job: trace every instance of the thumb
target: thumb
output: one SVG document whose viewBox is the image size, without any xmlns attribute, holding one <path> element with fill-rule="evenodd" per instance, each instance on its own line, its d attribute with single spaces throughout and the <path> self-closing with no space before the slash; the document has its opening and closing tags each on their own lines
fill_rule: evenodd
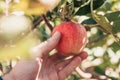
<svg viewBox="0 0 120 80">
<path fill-rule="evenodd" d="M 41 58 L 43 55 L 47 55 L 51 50 L 53 50 L 58 43 L 60 39 L 61 34 L 59 33 L 61 32 L 56 32 L 53 36 L 46 41 L 43 42 L 32 49 L 32 54 L 31 52 L 32 56 L 33 56 Z"/>
</svg>

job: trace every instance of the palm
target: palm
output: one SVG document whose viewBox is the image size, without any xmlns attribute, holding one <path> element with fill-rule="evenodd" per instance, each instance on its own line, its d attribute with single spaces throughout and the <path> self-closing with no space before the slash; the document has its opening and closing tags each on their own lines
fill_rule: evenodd
<svg viewBox="0 0 120 80">
<path fill-rule="evenodd" d="M 87 56 L 86 52 L 81 52 L 81 54 L 70 59 L 62 61 L 59 60 L 63 59 L 57 54 L 54 55 L 48 58 L 46 57 L 42 58 L 44 59 L 42 63 L 43 63 L 42 68 L 41 66 L 40 76 L 40 80 L 64 80 L 70 73 L 71 75 L 72 70 L 73 72 L 75 68 L 80 64 L 81 60 L 85 59 Z"/>
<path fill-rule="evenodd" d="M 15 80 L 35 80 L 36 76 L 37 75 L 39 66 L 38 67 L 37 61 L 33 61 L 35 60 L 31 61 L 22 61 L 18 62 L 14 68 L 13 68 L 11 72 L 10 72 L 12 76 L 14 79 Z"/>
<path fill-rule="evenodd" d="M 81 60 L 85 59 L 87 57 L 87 53 L 86 52 L 82 52 L 78 55 L 73 57 L 73 58 L 67 60 L 63 60 L 63 55 L 61 58 L 57 53 L 49 57 L 48 58 L 48 53 L 55 48 L 55 47 L 58 43 L 60 38 L 60 34 L 58 31 L 57 33 L 53 35 L 50 39 L 43 43 L 35 47 L 33 50 L 34 55 L 38 56 L 36 60 L 22 61 L 18 62 L 14 68 L 13 68 L 8 77 L 14 78 L 11 80 L 63 80 L 70 74 L 71 74 L 72 70 L 73 72 L 75 68 L 80 64 Z M 62 58 L 62 62 L 61 60 Z M 8 80 L 7 78 L 6 80 Z"/>
<path fill-rule="evenodd" d="M 42 58 L 43 61 L 39 64 L 42 64 L 41 68 L 40 65 L 39 66 L 38 61 L 32 60 L 34 61 L 21 61 L 18 63 L 17 64 L 12 70 L 11 73 L 14 79 L 15 80 L 35 80 L 37 77 L 38 74 L 38 79 L 36 80 L 40 79 L 38 80 L 64 80 L 64 78 L 66 78 L 75 68 L 76 67 L 80 64 L 81 60 L 87 57 L 87 56 L 86 52 L 82 52 L 81 54 L 75 57 L 68 60 L 62 61 L 64 62 L 59 62 L 59 61 L 61 58 L 56 55 L 54 55 L 48 58 L 46 57 Z M 39 71 L 40 68 L 40 73 Z"/>
</svg>

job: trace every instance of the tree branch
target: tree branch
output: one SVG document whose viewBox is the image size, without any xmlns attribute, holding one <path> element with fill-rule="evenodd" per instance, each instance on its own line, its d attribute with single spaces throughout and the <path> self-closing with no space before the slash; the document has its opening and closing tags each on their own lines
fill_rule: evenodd
<svg viewBox="0 0 120 80">
<path fill-rule="evenodd" d="M 36 21 L 35 22 L 33 25 L 32 29 L 33 31 L 36 27 L 37 29 L 37 26 L 44 20 L 39 17 L 40 18 Z"/>
<path fill-rule="evenodd" d="M 110 34 L 105 34 L 107 35 L 103 35 L 96 38 L 90 41 L 89 41 L 87 45 L 90 45 L 101 40 L 102 39 L 108 36 Z"/>
<path fill-rule="evenodd" d="M 45 15 L 43 15 L 45 14 L 41 15 L 42 19 L 44 20 L 46 24 L 52 32 L 53 28 L 51 24 L 49 22 Z"/>
</svg>

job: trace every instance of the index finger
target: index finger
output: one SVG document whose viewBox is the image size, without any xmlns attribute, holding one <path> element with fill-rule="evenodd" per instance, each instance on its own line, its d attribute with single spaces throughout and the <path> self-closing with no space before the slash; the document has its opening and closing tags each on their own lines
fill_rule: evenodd
<svg viewBox="0 0 120 80">
<path fill-rule="evenodd" d="M 58 43 L 60 39 L 61 34 L 59 33 L 61 32 L 56 32 L 53 36 L 46 41 L 43 42 L 38 45 L 32 49 L 32 55 L 35 57 L 39 57 L 40 59 L 43 55 L 47 55 L 50 51 L 54 49 Z"/>
</svg>

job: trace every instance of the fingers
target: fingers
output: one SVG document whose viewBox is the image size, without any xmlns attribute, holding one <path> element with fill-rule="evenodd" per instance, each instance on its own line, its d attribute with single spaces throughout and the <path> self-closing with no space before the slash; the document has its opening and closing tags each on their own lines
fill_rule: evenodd
<svg viewBox="0 0 120 80">
<path fill-rule="evenodd" d="M 66 77 L 72 73 L 72 71 L 74 71 L 76 67 L 80 64 L 81 60 L 82 59 L 78 56 L 76 57 L 65 67 L 60 71 L 58 73 L 60 80 L 64 80 Z"/>
<path fill-rule="evenodd" d="M 88 55 L 87 52 L 83 51 L 77 56 L 80 56 L 82 60 L 86 59 Z"/>
<path fill-rule="evenodd" d="M 65 60 L 65 61 L 60 63 L 56 65 L 56 70 L 59 72 L 60 71 L 69 64 L 72 60 L 73 59 L 68 59 L 70 60 Z"/>
<path fill-rule="evenodd" d="M 76 67 L 80 65 L 81 61 L 87 58 L 88 54 L 87 56 L 87 52 L 83 52 L 85 51 L 82 52 L 78 55 L 73 57 L 73 58 L 67 60 L 57 65 L 56 66 L 56 70 L 58 71 L 60 78 L 60 80 L 62 80 L 66 77 L 71 74 L 71 72 L 75 70 Z"/>
<path fill-rule="evenodd" d="M 61 53 L 57 53 L 53 55 L 48 58 L 55 62 L 57 62 L 58 60 L 58 62 L 66 58 L 67 57 L 59 54 Z M 73 57 L 79 56 L 80 57 L 81 57 L 82 60 L 86 59 L 88 55 L 87 52 L 83 51 L 79 54 L 74 56 Z M 71 58 L 72 58 L 72 57 L 71 57 Z"/>
<path fill-rule="evenodd" d="M 43 57 L 41 56 L 46 55 L 52 50 L 53 50 L 58 43 L 60 39 L 60 32 L 56 32 L 51 38 L 44 42 L 40 44 L 32 49 L 32 56 L 39 57 Z"/>
<path fill-rule="evenodd" d="M 78 55 L 73 57 L 73 58 L 66 60 L 56 65 L 57 72 L 58 71 L 62 70 L 66 65 L 67 65 L 76 57 L 80 57 L 82 61 L 83 60 L 87 58 L 87 53 L 83 51 L 84 52 L 82 52 Z M 57 61 L 59 58 L 55 58 L 57 59 L 55 60 L 54 58 L 54 61 Z M 55 56 L 56 57 L 56 54 Z M 54 56 L 53 56 L 53 57 L 54 57 Z"/>
</svg>

